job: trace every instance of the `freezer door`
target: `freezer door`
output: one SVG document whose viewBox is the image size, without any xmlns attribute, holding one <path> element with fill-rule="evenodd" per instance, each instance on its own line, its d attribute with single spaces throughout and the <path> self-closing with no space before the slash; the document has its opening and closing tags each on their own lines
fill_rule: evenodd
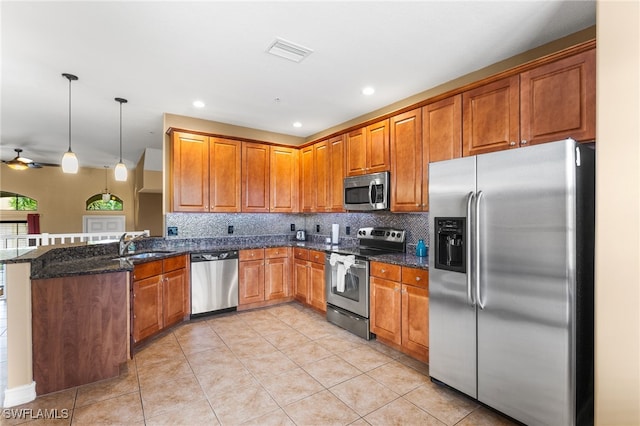
<svg viewBox="0 0 640 426">
<path fill-rule="evenodd" d="M 478 303 L 478 400 L 528 425 L 573 425 L 574 398 L 573 393 L 574 370 L 571 349 L 573 345 L 575 281 L 575 143 L 564 141 L 477 156 L 477 185 L 482 194 L 479 207 L 479 233 L 480 295 Z"/>
<path fill-rule="evenodd" d="M 475 191 L 475 156 L 434 163 L 429 165 L 430 245 L 429 272 L 430 277 L 429 290 L 429 354 L 430 362 L 429 369 L 431 377 L 457 389 L 476 399 L 476 309 L 469 297 L 467 278 L 468 274 L 435 268 L 435 217 L 463 217 L 467 219 L 467 230 L 470 225 L 467 215 L 467 202 L 469 195 Z M 472 269 L 466 264 L 467 273 Z"/>
</svg>

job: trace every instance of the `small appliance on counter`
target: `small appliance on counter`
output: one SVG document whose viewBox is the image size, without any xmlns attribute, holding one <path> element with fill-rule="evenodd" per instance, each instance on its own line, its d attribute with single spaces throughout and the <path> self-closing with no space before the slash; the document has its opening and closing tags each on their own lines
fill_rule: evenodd
<svg viewBox="0 0 640 426">
<path fill-rule="evenodd" d="M 306 241 L 306 231 L 304 230 L 298 230 L 296 233 L 296 240 L 299 241 Z"/>
</svg>

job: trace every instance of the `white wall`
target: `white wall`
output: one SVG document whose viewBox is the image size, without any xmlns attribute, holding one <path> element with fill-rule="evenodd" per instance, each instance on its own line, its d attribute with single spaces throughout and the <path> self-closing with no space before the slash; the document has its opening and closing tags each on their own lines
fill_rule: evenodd
<svg viewBox="0 0 640 426">
<path fill-rule="evenodd" d="M 599 0 L 597 6 L 597 162 L 596 185 L 597 203 L 596 222 L 595 333 L 595 412 L 597 425 L 640 425 L 640 112 L 640 5 L 638 1 L 617 1 Z"/>
</svg>

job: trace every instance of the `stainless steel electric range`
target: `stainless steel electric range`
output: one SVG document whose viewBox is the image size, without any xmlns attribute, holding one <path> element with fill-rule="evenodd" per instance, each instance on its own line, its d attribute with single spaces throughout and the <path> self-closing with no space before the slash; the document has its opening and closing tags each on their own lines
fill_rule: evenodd
<svg viewBox="0 0 640 426">
<path fill-rule="evenodd" d="M 327 257 L 325 268 L 326 280 L 327 320 L 367 340 L 371 338 L 369 327 L 370 302 L 369 297 L 369 256 L 393 253 L 404 253 L 406 248 L 406 231 L 392 228 L 386 228 L 368 227 L 359 229 L 357 233 L 359 244 L 356 248 L 333 248 L 331 254 Z"/>
</svg>

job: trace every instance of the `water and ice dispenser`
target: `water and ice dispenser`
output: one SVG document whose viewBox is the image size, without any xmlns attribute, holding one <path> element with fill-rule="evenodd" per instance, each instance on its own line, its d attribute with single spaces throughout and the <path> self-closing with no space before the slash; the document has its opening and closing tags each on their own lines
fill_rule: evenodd
<svg viewBox="0 0 640 426">
<path fill-rule="evenodd" d="M 435 217 L 435 224 L 436 239 L 435 244 L 435 268 L 465 273 L 467 261 L 466 256 L 466 217 Z"/>
</svg>

